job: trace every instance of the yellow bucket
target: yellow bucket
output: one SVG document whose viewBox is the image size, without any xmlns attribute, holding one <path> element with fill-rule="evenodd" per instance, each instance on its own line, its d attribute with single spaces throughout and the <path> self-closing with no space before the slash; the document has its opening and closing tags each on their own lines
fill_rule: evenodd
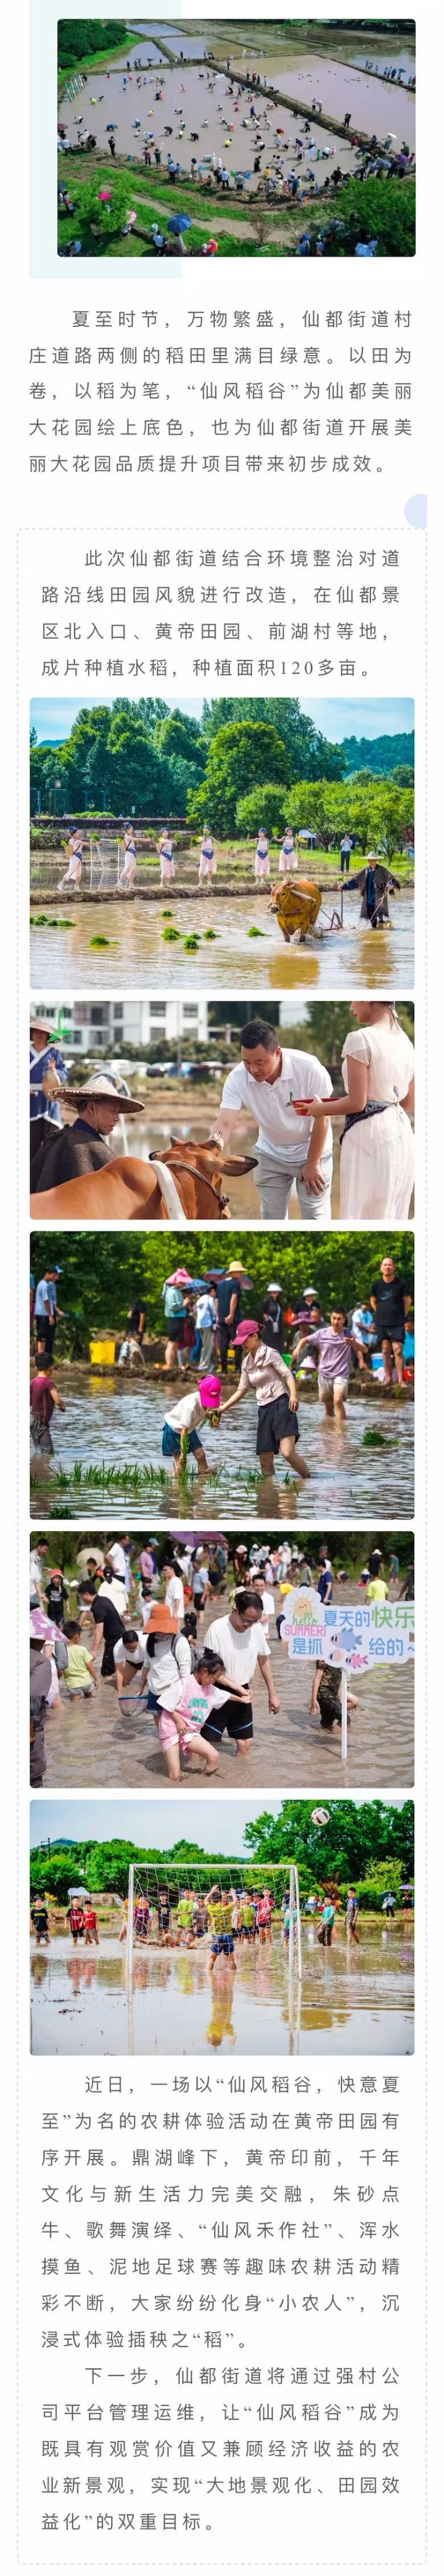
<svg viewBox="0 0 444 2576">
<path fill-rule="evenodd" d="M 91 1341 L 89 1346 L 90 1352 L 90 1359 L 92 1364 L 112 1364 L 115 1359 L 116 1344 L 114 1339 L 107 1338 Z"/>
</svg>

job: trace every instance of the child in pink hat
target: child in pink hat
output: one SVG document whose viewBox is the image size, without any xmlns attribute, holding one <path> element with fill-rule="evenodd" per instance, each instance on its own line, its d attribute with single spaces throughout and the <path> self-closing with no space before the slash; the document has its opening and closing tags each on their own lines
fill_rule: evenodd
<svg viewBox="0 0 444 2576">
<path fill-rule="evenodd" d="M 205 1375 L 198 1385 L 171 1407 L 165 1417 L 162 1436 L 162 1456 L 174 1459 L 174 1472 L 177 1477 L 186 1455 L 191 1451 L 196 1455 L 198 1475 L 207 1471 L 208 1462 L 199 1433 L 200 1426 L 207 1415 L 210 1419 L 212 1427 L 218 1428 L 220 1416 L 221 1378 L 215 1375 Z"/>
</svg>

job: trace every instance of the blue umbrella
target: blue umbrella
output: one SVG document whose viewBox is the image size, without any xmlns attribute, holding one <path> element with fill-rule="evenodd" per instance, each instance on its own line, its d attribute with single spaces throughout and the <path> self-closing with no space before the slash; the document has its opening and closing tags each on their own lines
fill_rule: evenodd
<svg viewBox="0 0 444 2576">
<path fill-rule="evenodd" d="M 185 214 L 178 214 L 168 220 L 168 230 L 177 235 L 191 228 L 191 219 Z"/>
</svg>

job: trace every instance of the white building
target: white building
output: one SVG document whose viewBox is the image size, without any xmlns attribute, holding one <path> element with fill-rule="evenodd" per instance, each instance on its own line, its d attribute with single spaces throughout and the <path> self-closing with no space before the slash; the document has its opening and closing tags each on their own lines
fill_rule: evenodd
<svg viewBox="0 0 444 2576">
<path fill-rule="evenodd" d="M 111 1049 L 120 1054 L 129 1046 L 141 1053 L 159 1038 L 168 1047 L 192 1039 L 204 1043 L 208 1042 L 208 1005 L 206 996 L 197 993 L 190 1001 L 169 997 L 145 996 L 134 999 L 129 993 L 118 999 L 95 1001 L 89 997 L 83 1000 L 73 999 L 55 1007 L 54 1027 L 59 1026 L 61 1043 L 80 1056 L 96 1057 L 100 1052 Z M 35 1002 L 35 1008 L 44 1016 L 48 1017 L 48 1003 Z"/>
</svg>

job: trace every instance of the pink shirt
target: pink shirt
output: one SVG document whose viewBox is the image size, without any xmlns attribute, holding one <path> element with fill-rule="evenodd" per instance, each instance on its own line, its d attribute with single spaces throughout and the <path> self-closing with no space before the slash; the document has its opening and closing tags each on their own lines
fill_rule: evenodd
<svg viewBox="0 0 444 2576">
<path fill-rule="evenodd" d="M 289 1384 L 289 1371 L 281 1355 L 270 1348 L 264 1342 L 260 1342 L 254 1354 L 248 1354 L 242 1364 L 239 1386 L 242 1391 L 250 1386 L 255 1389 L 258 1408 L 277 1400 L 284 1391 L 288 1394 Z"/>
<path fill-rule="evenodd" d="M 175 1715 L 187 1716 L 191 1725 L 201 1726 L 209 1713 L 214 1701 L 214 1687 L 210 1682 L 205 1691 L 201 1687 L 196 1676 L 191 1673 L 184 1685 L 180 1701 L 176 1704 Z"/>
</svg>

